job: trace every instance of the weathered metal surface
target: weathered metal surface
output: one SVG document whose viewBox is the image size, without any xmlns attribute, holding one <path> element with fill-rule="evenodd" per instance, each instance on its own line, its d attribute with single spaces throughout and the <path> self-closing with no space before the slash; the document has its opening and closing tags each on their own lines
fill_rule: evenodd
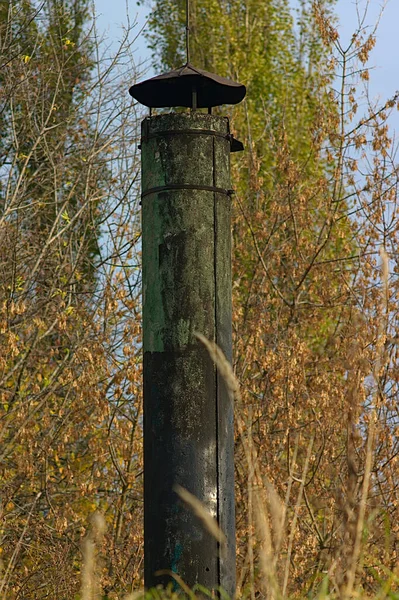
<svg viewBox="0 0 399 600">
<path fill-rule="evenodd" d="M 134 85 L 129 90 L 130 95 L 144 105 L 153 108 L 173 107 L 177 106 L 199 108 L 208 108 L 225 104 L 236 104 L 242 101 L 246 93 L 245 86 L 231 80 L 195 67 L 189 63 L 177 69 L 154 77 Z M 193 105 L 193 92 L 194 96 L 195 107 Z"/>
<path fill-rule="evenodd" d="M 220 132 L 216 132 L 209 130 L 203 130 L 197 129 L 199 130 L 185 130 L 184 133 L 188 135 L 201 135 L 204 133 L 218 137 L 227 138 L 230 142 L 230 152 L 244 151 L 244 147 L 242 143 L 234 137 L 231 133 L 225 134 Z M 176 131 L 178 132 L 172 131 L 166 132 L 162 132 L 162 135 L 173 135 L 177 134 L 181 135 L 184 131 Z M 157 136 L 157 133 L 153 133 L 152 136 Z M 148 132 L 146 135 L 146 139 L 148 139 Z"/>
<path fill-rule="evenodd" d="M 189 586 L 199 583 L 212 590 L 221 585 L 231 596 L 235 589 L 235 540 L 233 434 L 233 409 L 224 384 L 205 350 L 195 337 L 195 331 L 220 344 L 227 356 L 231 359 L 231 242 L 230 223 L 231 201 L 227 194 L 210 191 L 215 188 L 230 189 L 230 142 L 226 137 L 208 134 L 189 135 L 186 130 L 201 129 L 228 134 L 227 119 L 199 113 L 162 115 L 146 120 L 142 128 L 142 162 L 143 290 L 145 517 L 145 583 L 147 587 L 170 581 L 168 576 L 157 577 L 155 572 L 166 569 L 178 573 Z M 217 543 L 190 509 L 184 506 L 172 489 L 177 483 L 197 497 L 218 521 L 228 540 L 227 552 L 221 553 Z M 145 194 L 150 189 L 186 185 L 211 188 L 195 190 L 177 188 Z"/>
</svg>

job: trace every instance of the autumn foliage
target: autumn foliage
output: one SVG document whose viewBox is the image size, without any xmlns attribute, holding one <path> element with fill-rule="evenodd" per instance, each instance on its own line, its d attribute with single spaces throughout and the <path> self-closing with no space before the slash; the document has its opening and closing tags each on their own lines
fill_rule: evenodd
<svg viewBox="0 0 399 600">
<path fill-rule="evenodd" d="M 126 40 L 113 60 L 100 55 L 95 29 L 90 24 L 87 2 L 50 2 L 38 9 L 28 2 L 1 3 L 1 90 L 0 273 L 1 543 L 3 570 L 0 596 L 10 598 L 73 598 L 80 587 L 81 541 L 89 527 L 91 515 L 99 509 L 104 515 L 108 529 L 103 542 L 108 554 L 102 570 L 102 586 L 113 588 L 140 579 L 142 522 L 141 475 L 141 386 L 138 205 L 135 183 L 137 172 L 136 115 L 114 75 L 129 49 Z"/>
<path fill-rule="evenodd" d="M 236 398 L 237 595 L 254 598 L 330 594 L 347 598 L 397 590 L 399 525 L 398 304 L 398 175 L 394 144 L 388 126 L 390 112 L 399 108 L 397 96 L 377 106 L 368 101 L 368 64 L 376 33 L 361 23 L 346 48 L 342 45 L 330 1 L 300 2 L 296 21 L 285 0 L 193 1 L 192 55 L 196 65 L 246 83 L 248 99 L 230 113 L 234 131 L 247 150 L 233 161 L 234 196 L 233 215 L 234 371 L 241 391 Z M 2 565 L 1 598 L 79 598 L 84 549 L 97 554 L 96 579 L 107 598 L 120 598 L 142 585 L 142 493 L 141 336 L 138 109 L 129 102 L 126 82 L 134 80 L 128 35 L 113 58 L 108 56 L 92 22 L 86 0 L 49 1 L 44 5 L 10 0 L 0 5 L 0 412 L 0 540 Z M 150 39 L 160 67 L 175 67 L 182 63 L 181 31 L 184 26 L 184 2 L 156 0 L 150 23 Z M 105 516 L 99 535 L 93 533 L 99 511 Z"/>
</svg>

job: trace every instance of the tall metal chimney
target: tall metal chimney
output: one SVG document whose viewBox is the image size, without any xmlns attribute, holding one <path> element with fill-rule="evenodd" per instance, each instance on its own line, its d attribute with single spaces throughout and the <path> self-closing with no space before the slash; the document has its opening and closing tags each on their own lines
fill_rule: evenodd
<svg viewBox="0 0 399 600">
<path fill-rule="evenodd" d="M 190 587 L 199 584 L 211 590 L 223 589 L 232 597 L 235 591 L 234 437 L 233 407 L 225 385 L 204 347 L 197 340 L 194 333 L 199 332 L 219 345 L 230 362 L 232 357 L 231 302 L 231 213 L 230 152 L 243 149 L 243 145 L 231 136 L 228 118 L 212 115 L 210 110 L 217 105 L 238 103 L 245 97 L 245 86 L 191 66 L 187 52 L 187 63 L 180 68 L 132 86 L 129 91 L 136 100 L 150 108 L 150 116 L 143 119 L 141 132 L 142 166 L 142 252 L 144 384 L 144 496 L 145 584 L 147 588 L 173 581 L 175 573 Z M 218 522 L 227 539 L 227 547 L 222 549 L 190 507 L 184 505 L 175 491 L 177 483 L 200 500 L 206 509 Z M 192 110 L 152 115 L 151 108 L 186 107 Z"/>
</svg>

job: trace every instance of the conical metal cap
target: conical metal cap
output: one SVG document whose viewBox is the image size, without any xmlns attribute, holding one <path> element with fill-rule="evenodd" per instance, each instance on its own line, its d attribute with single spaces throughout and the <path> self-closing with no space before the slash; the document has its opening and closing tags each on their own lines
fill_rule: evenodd
<svg viewBox="0 0 399 600">
<path fill-rule="evenodd" d="M 193 96 L 195 93 L 195 108 L 208 108 L 225 104 L 236 104 L 242 101 L 246 93 L 246 86 L 215 74 L 197 68 L 188 63 L 178 69 L 157 76 L 132 86 L 129 91 L 132 97 L 145 106 L 152 108 L 162 108 L 179 106 L 186 107 L 193 107 Z"/>
</svg>

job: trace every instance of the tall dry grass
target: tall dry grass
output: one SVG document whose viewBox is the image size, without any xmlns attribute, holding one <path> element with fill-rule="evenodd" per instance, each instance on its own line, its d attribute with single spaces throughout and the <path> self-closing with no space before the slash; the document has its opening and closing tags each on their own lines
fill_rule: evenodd
<svg viewBox="0 0 399 600">
<path fill-rule="evenodd" d="M 225 380 L 231 401 L 235 403 L 236 425 L 245 457 L 248 480 L 248 545 L 246 558 L 238 577 L 236 598 L 279 600 L 289 597 L 289 585 L 295 560 L 295 545 L 296 533 L 301 517 L 301 507 L 306 505 L 314 520 L 313 525 L 318 532 L 317 520 L 309 504 L 306 488 L 306 482 L 315 440 L 311 436 L 301 473 L 297 466 L 297 444 L 290 459 L 289 479 L 284 498 L 280 495 L 274 485 L 261 473 L 259 452 L 253 444 L 252 417 L 251 410 L 244 412 L 239 383 L 230 364 L 219 347 L 197 332 L 196 337 L 204 345 L 218 370 Z M 343 510 L 344 514 L 342 544 L 319 585 L 314 587 L 307 597 L 315 597 L 319 600 L 338 598 L 344 600 L 368 597 L 361 584 L 363 573 L 365 529 L 372 527 L 372 520 L 367 513 L 373 468 L 379 405 L 381 401 L 380 374 L 385 365 L 386 355 L 384 351 L 386 340 L 389 288 L 389 257 L 383 248 L 380 253 L 381 261 L 381 319 L 375 346 L 373 407 L 369 419 L 368 429 L 362 433 L 366 436 L 366 450 L 364 460 L 364 474 L 361 484 L 360 495 L 356 495 L 356 482 L 349 468 L 349 485 Z M 82 542 L 82 558 L 80 600 L 98 600 L 116 598 L 123 600 L 136 600 L 140 598 L 175 599 L 182 595 L 194 598 L 208 594 L 207 590 L 191 591 L 177 574 L 172 574 L 178 585 L 176 590 L 132 591 L 125 597 L 107 595 L 102 586 L 102 569 L 101 550 L 106 530 L 106 523 L 103 515 L 97 511 L 92 516 L 87 533 Z M 223 552 L 225 537 L 218 524 L 197 498 L 180 486 L 176 486 L 176 491 L 182 500 L 196 515 L 205 527 L 218 541 Z M 398 599 L 399 578 L 397 572 L 386 571 L 386 577 L 374 594 L 376 599 L 381 600 L 385 598 Z M 6 599 L 9 576 L 29 526 L 29 519 L 8 565 L 2 565 L 0 588 L 0 597 Z M 355 461 L 355 444 L 348 443 L 349 464 Z M 249 574 L 250 585 L 244 585 L 245 576 Z M 357 400 L 355 396 L 349 400 L 355 407 Z M 215 593 L 209 590 L 209 596 L 214 597 Z"/>
<path fill-rule="evenodd" d="M 307 497 L 305 483 L 313 448 L 314 436 L 310 439 L 302 472 L 295 475 L 297 445 L 291 458 L 290 475 L 285 496 L 281 497 L 270 481 L 262 475 L 258 465 L 259 459 L 253 444 L 251 411 L 247 412 L 247 419 L 243 418 L 242 402 L 239 383 L 230 364 L 216 344 L 197 333 L 197 338 L 203 343 L 227 385 L 231 400 L 236 406 L 236 421 L 247 464 L 248 484 L 248 527 L 249 533 L 246 563 L 238 580 L 237 597 L 247 596 L 254 600 L 257 596 L 273 600 L 286 598 L 291 571 L 295 534 L 300 516 L 300 507 L 305 503 L 313 519 L 314 528 L 318 531 L 318 526 Z M 339 549 L 315 594 L 320 598 L 335 597 L 345 600 L 367 596 L 360 582 L 366 576 L 363 571 L 365 531 L 372 526 L 372 518 L 367 516 L 376 438 L 376 427 L 378 420 L 378 411 L 381 399 L 380 375 L 388 358 L 384 351 L 387 333 L 389 288 L 389 259 L 386 250 L 381 247 L 381 313 L 385 316 L 380 320 L 375 347 L 375 356 L 373 372 L 374 384 L 373 404 L 367 431 L 362 432 L 366 437 L 366 449 L 364 461 L 364 471 L 360 493 L 360 501 L 356 502 L 356 484 L 353 478 L 351 490 L 351 463 L 354 470 L 355 452 L 354 443 L 348 443 L 349 483 L 343 511 L 346 516 L 342 538 L 348 542 Z M 386 570 L 386 580 L 381 582 L 381 587 L 376 592 L 376 598 L 398 598 L 399 573 Z M 243 572 L 246 566 L 250 574 L 250 588 L 243 590 Z M 255 570 L 262 572 L 262 590 L 255 589 Z M 354 396 L 348 400 L 353 404 L 353 414 L 358 401 L 355 388 Z M 258 558 L 255 562 L 254 545 L 258 546 Z M 293 497 L 293 483 L 299 484 Z M 349 436 L 354 436 L 355 421 Z"/>
<path fill-rule="evenodd" d="M 238 577 L 236 598 L 278 600 L 287 599 L 294 554 L 295 534 L 301 514 L 300 509 L 303 504 L 308 504 L 305 484 L 315 438 L 310 439 L 302 472 L 298 473 L 296 467 L 296 448 L 291 458 L 290 475 L 285 496 L 281 497 L 275 487 L 261 472 L 259 465 L 259 457 L 253 444 L 251 411 L 244 419 L 239 383 L 230 364 L 219 347 L 198 333 L 197 338 L 205 346 L 217 368 L 225 380 L 231 400 L 236 406 L 237 426 L 247 464 L 248 484 L 248 547 L 245 563 Z M 359 504 L 354 503 L 355 490 L 349 490 L 345 511 L 346 517 L 343 539 L 348 540 L 348 545 L 341 548 L 324 577 L 322 583 L 313 595 L 319 600 L 338 598 L 345 600 L 369 597 L 359 584 L 362 572 L 364 530 L 371 525 L 367 518 L 367 512 L 375 444 L 375 433 L 379 403 L 379 377 L 384 364 L 384 351 L 386 324 L 382 319 L 376 345 L 376 358 L 373 374 L 375 382 L 374 406 L 370 417 L 367 438 L 364 471 Z M 117 597 L 105 595 L 102 584 L 101 548 L 106 530 L 106 523 L 103 515 L 97 511 L 93 515 L 86 535 L 82 542 L 82 558 L 80 600 L 98 600 Z M 204 526 L 220 544 L 222 552 L 225 538 L 216 521 L 197 498 L 180 486 L 176 486 L 176 491 L 182 500 L 197 516 Z M 192 598 L 207 596 L 207 591 L 201 588 L 200 593 L 191 591 L 177 574 L 172 574 L 178 584 L 178 590 L 137 590 L 126 595 L 120 600 L 137 600 L 141 598 L 170 598 L 174 600 L 183 595 Z M 397 600 L 399 579 L 397 572 L 387 572 L 385 580 L 375 594 L 375 598 Z M 388 282 L 389 260 L 386 251 L 381 249 L 382 279 L 381 305 L 383 314 L 387 315 Z M 0 597 L 7 599 L 3 593 L 7 588 L 9 574 L 13 567 L 14 555 L 8 565 L 2 565 L 0 588 Z M 245 571 L 250 574 L 250 586 L 243 586 Z M 260 574 L 261 585 L 257 587 L 255 574 Z M 215 592 L 209 591 L 209 597 L 215 597 Z M 294 483 L 298 484 L 294 495 Z M 15 549 L 15 557 L 19 549 L 18 545 Z"/>
</svg>

